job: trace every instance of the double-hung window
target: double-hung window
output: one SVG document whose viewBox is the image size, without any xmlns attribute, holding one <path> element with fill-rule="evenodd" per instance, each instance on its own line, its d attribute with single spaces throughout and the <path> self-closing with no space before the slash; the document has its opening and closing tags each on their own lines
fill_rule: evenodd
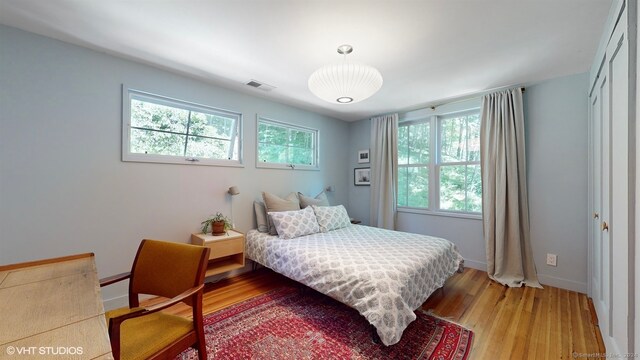
<svg viewBox="0 0 640 360">
<path fill-rule="evenodd" d="M 206 106 L 124 88 L 123 139 L 123 161 L 131 161 L 231 166 L 241 166 L 241 114 Z"/>
<path fill-rule="evenodd" d="M 482 192 L 480 166 L 480 126 L 479 113 L 475 111 L 466 113 L 446 116 L 437 119 L 439 128 L 438 139 L 438 160 L 436 166 L 439 177 L 438 181 L 439 187 L 439 210 L 452 211 L 468 213 L 482 213 Z"/>
<path fill-rule="evenodd" d="M 479 136 L 480 130 L 479 109 L 438 116 L 432 116 L 418 120 L 402 122 L 398 130 L 398 207 L 421 209 L 430 211 L 479 215 L 482 209 L 481 197 L 482 193 L 480 166 L 480 155 Z"/>
<path fill-rule="evenodd" d="M 257 167 L 282 168 L 313 170 L 318 169 L 318 130 L 303 127 L 272 120 L 265 118 L 259 116 L 257 122 Z"/>
</svg>

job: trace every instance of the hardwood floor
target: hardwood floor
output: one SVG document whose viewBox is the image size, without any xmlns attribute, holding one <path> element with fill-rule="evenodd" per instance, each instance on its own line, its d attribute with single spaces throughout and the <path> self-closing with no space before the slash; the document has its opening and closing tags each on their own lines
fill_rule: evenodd
<svg viewBox="0 0 640 360">
<path fill-rule="evenodd" d="M 543 289 L 523 288 L 507 288 L 489 280 L 485 272 L 466 268 L 463 273 L 455 275 L 449 279 L 442 290 L 438 290 L 423 304 L 422 308 L 438 316 L 460 324 L 474 331 L 475 336 L 470 359 L 557 359 L 596 358 L 595 353 L 605 354 L 605 350 L 589 299 L 583 294 L 547 286 Z M 267 269 L 262 269 L 207 285 L 203 303 L 205 314 L 210 313 L 284 285 L 296 283 Z M 183 316 L 190 316 L 189 309 L 184 306 L 176 306 L 170 311 Z M 147 304 L 155 302 L 151 299 Z"/>
</svg>

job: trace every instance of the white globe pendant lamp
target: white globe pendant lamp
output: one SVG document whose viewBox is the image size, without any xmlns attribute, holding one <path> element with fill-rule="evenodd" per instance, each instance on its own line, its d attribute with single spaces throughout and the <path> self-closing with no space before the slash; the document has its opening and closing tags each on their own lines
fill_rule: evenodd
<svg viewBox="0 0 640 360">
<path fill-rule="evenodd" d="M 342 45 L 337 48 L 338 53 L 344 55 L 344 62 L 326 65 L 315 71 L 310 77 L 308 81 L 308 85 L 311 92 L 320 98 L 331 103 L 344 104 L 355 103 L 368 98 L 374 94 L 381 88 L 383 81 L 381 74 L 377 69 L 367 65 L 347 62 L 346 56 L 354 50 L 351 45 Z"/>
</svg>

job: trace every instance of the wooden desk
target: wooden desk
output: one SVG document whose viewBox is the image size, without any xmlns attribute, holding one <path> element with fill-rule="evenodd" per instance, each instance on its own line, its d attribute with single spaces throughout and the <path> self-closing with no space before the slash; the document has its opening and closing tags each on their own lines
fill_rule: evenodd
<svg viewBox="0 0 640 360">
<path fill-rule="evenodd" d="M 112 359 L 108 333 L 93 254 L 83 254 L 66 257 L 12 265 L 0 266 L 0 359 L 40 359 L 45 358 L 68 359 Z"/>
</svg>

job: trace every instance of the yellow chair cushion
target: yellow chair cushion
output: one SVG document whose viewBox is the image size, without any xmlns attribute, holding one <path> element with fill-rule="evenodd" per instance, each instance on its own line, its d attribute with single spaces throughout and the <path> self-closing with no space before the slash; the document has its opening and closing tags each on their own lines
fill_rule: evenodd
<svg viewBox="0 0 640 360">
<path fill-rule="evenodd" d="M 157 312 L 148 315 L 126 320 L 121 325 L 121 336 L 120 343 L 121 360 L 146 359 L 190 332 L 194 329 L 193 321 L 185 318 L 166 314 L 162 312 Z M 137 309 L 119 308 L 105 313 L 106 320 L 108 325 L 110 319 L 130 312 Z"/>
</svg>

